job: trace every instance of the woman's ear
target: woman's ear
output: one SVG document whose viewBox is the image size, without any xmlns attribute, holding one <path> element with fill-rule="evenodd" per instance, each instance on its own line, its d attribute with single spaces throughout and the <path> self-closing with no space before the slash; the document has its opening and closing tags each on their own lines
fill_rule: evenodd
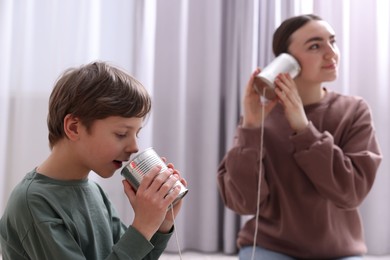
<svg viewBox="0 0 390 260">
<path fill-rule="evenodd" d="M 64 130 L 65 134 L 69 140 L 73 141 L 78 140 L 79 136 L 79 132 L 81 124 L 80 120 L 76 117 L 70 114 L 67 114 L 64 119 Z"/>
</svg>

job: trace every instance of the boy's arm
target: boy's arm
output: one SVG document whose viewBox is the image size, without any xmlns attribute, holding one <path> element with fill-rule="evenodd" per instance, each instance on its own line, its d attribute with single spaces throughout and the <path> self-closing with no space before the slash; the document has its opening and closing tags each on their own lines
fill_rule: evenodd
<svg viewBox="0 0 390 260">
<path fill-rule="evenodd" d="M 76 237 L 74 237 L 60 224 L 46 222 L 36 226 L 34 232 L 30 232 L 23 241 L 23 245 L 30 259 L 36 259 L 47 260 L 52 259 L 68 259 L 77 260 L 86 259 L 86 257 L 82 251 Z M 105 259 L 111 260 L 126 259 L 158 259 L 164 250 L 173 232 L 166 234 L 156 233 L 153 237 L 150 242 L 143 237 L 138 231 L 131 227 L 129 227 L 116 244 L 112 247 L 112 251 Z M 99 248 L 93 248 L 90 250 L 96 250 L 96 255 L 102 258 L 106 256 L 99 255 Z"/>
<path fill-rule="evenodd" d="M 130 226 L 125 233 L 121 238 L 113 247 L 113 253 L 106 260 L 125 259 L 143 259 L 148 260 L 158 259 L 164 251 L 167 245 L 169 240 L 173 233 L 172 231 L 166 234 L 161 233 L 157 232 L 151 239 L 150 242 L 140 233 L 137 230 Z"/>
</svg>

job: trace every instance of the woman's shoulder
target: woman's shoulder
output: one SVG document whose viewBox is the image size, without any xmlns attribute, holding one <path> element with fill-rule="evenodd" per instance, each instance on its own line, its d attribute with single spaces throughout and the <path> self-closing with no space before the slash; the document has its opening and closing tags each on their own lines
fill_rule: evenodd
<svg viewBox="0 0 390 260">
<path fill-rule="evenodd" d="M 359 106 L 368 107 L 368 103 L 367 102 L 363 97 L 356 95 L 352 95 L 340 93 L 335 91 L 327 90 L 327 95 L 328 97 L 326 101 L 328 102 L 326 103 L 337 103 L 346 106 L 352 105 Z"/>
</svg>

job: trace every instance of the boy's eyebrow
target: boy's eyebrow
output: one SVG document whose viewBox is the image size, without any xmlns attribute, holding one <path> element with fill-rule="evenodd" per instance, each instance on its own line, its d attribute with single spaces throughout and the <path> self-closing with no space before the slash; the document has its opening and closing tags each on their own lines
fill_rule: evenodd
<svg viewBox="0 0 390 260">
<path fill-rule="evenodd" d="M 315 36 L 317 37 L 308 38 L 310 39 L 306 40 L 304 44 L 307 44 L 311 42 L 317 41 L 321 41 L 325 40 L 321 37 Z M 329 38 L 329 40 L 333 40 L 335 37 L 335 35 L 330 35 Z"/>
<path fill-rule="evenodd" d="M 137 128 L 131 125 L 122 124 L 118 126 L 121 127 L 128 129 L 135 129 Z M 141 126 L 140 128 L 142 128 Z"/>
<path fill-rule="evenodd" d="M 137 131 L 135 132 L 140 132 L 140 131 L 143 127 L 142 126 L 138 128 L 133 126 L 125 125 L 123 125 L 124 128 L 132 130 L 133 129 Z"/>
</svg>

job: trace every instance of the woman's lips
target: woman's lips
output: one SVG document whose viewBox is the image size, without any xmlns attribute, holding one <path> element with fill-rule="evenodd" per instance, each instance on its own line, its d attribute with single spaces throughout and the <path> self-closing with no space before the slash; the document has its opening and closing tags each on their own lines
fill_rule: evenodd
<svg viewBox="0 0 390 260">
<path fill-rule="evenodd" d="M 336 69 L 337 67 L 338 66 L 334 63 L 331 64 L 323 66 L 324 69 Z"/>
</svg>

